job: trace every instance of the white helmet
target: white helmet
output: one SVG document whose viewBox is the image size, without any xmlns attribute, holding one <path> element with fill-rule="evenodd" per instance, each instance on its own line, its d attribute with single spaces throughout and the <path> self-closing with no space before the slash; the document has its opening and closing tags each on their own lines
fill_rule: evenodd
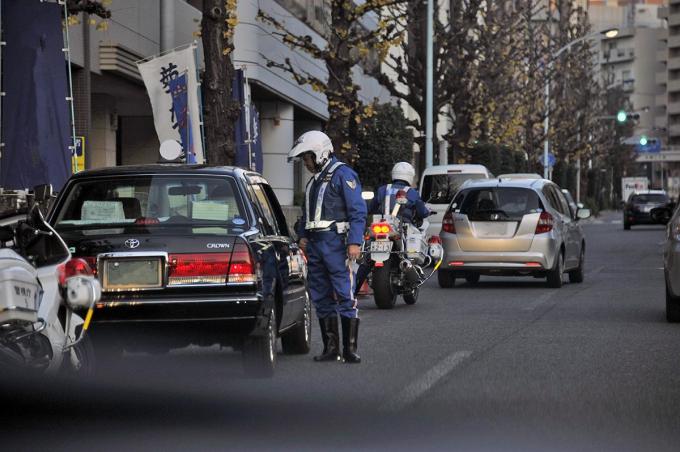
<svg viewBox="0 0 680 452">
<path fill-rule="evenodd" d="M 391 174 L 391 180 L 401 180 L 407 182 L 411 186 L 413 185 L 415 177 L 415 170 L 411 164 L 407 162 L 398 162 L 393 166 Z"/>
<path fill-rule="evenodd" d="M 298 138 L 290 152 L 288 154 L 288 160 L 289 162 L 301 157 L 305 152 L 312 152 L 315 156 L 317 166 L 323 167 L 323 166 L 330 158 L 333 151 L 333 146 L 331 140 L 325 133 L 318 131 L 309 131 L 304 133 Z"/>
</svg>

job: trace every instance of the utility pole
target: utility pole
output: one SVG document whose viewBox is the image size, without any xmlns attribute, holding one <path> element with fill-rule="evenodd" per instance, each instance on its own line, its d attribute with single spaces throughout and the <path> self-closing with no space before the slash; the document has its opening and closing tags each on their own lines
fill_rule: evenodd
<svg viewBox="0 0 680 452">
<path fill-rule="evenodd" d="M 433 124 L 434 120 L 433 116 L 433 68 L 434 60 L 433 56 L 434 24 L 434 3 L 436 0 L 427 0 L 427 39 L 426 46 L 427 50 L 426 61 L 426 125 L 425 141 L 426 168 L 433 166 Z"/>
</svg>

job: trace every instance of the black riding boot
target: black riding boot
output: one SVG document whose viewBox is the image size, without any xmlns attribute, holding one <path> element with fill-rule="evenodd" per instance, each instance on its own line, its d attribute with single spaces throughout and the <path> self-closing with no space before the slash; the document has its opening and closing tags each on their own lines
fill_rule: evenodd
<svg viewBox="0 0 680 452">
<path fill-rule="evenodd" d="M 336 314 L 325 318 L 319 320 L 319 321 L 324 347 L 322 354 L 314 357 L 314 361 L 336 361 L 340 359 L 338 322 Z"/>
<path fill-rule="evenodd" d="M 357 343 L 359 322 L 359 318 L 350 318 L 341 316 L 343 335 L 343 358 L 346 363 L 361 363 L 361 357 L 356 353 L 357 349 Z"/>
</svg>

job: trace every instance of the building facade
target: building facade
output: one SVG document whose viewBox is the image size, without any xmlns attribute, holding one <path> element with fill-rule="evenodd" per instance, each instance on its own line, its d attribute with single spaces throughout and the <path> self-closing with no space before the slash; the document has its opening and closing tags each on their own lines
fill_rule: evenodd
<svg viewBox="0 0 680 452">
<path fill-rule="evenodd" d="M 136 66 L 136 61 L 197 41 L 199 59 L 202 55 L 199 36 L 202 0 L 113 0 L 111 6 L 112 16 L 103 28 L 82 18 L 80 23 L 69 27 L 72 61 L 77 135 L 86 137 L 86 168 L 157 162 L 159 142 L 155 132 L 149 99 Z M 288 57 L 293 64 L 322 79 L 326 77 L 325 65 L 304 53 L 292 50 L 271 33 L 271 29 L 256 18 L 258 8 L 282 22 L 295 34 L 308 35 L 318 44 L 324 45 L 323 33 L 328 11 L 324 0 L 266 0 L 259 2 L 239 2 L 237 14 L 239 22 L 234 36 L 235 48 L 232 59 L 236 69 L 243 69 L 260 116 L 260 131 L 263 150 L 263 173 L 275 189 L 282 204 L 293 205 L 295 193 L 302 190 L 306 176 L 302 167 L 287 163 L 286 156 L 296 136 L 308 130 L 321 129 L 328 116 L 325 96 L 306 86 L 299 86 L 290 75 L 276 68 L 267 67 L 267 61 L 283 62 Z M 365 75 L 361 67 L 355 67 L 354 81 L 361 87 L 359 94 L 363 102 L 390 102 L 389 93 L 372 78 Z"/>
</svg>

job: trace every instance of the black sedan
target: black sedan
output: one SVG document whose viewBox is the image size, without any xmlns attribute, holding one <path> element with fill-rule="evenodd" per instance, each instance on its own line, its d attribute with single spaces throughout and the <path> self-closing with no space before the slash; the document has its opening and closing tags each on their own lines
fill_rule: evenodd
<svg viewBox="0 0 680 452">
<path fill-rule="evenodd" d="M 276 361 L 276 340 L 281 336 L 284 353 L 306 353 L 310 350 L 311 308 L 306 286 L 306 260 L 292 238 L 277 198 L 269 184 L 259 174 L 236 168 L 165 164 L 109 168 L 81 172 L 71 177 L 47 218 L 70 246 L 72 255 L 86 259 L 95 270 L 102 284 L 103 294 L 94 314 L 92 331 L 96 352 L 109 360 L 121 354 L 123 350 L 161 352 L 194 344 L 203 345 L 220 344 L 242 349 L 246 371 L 254 375 L 267 376 L 273 373 Z"/>
<path fill-rule="evenodd" d="M 650 214 L 651 210 L 658 207 L 669 204 L 669 199 L 665 191 L 659 190 L 651 190 L 644 192 L 639 192 L 631 194 L 624 206 L 623 213 L 623 225 L 625 230 L 629 230 L 631 226 L 638 224 L 653 224 L 655 223 Z"/>
</svg>

